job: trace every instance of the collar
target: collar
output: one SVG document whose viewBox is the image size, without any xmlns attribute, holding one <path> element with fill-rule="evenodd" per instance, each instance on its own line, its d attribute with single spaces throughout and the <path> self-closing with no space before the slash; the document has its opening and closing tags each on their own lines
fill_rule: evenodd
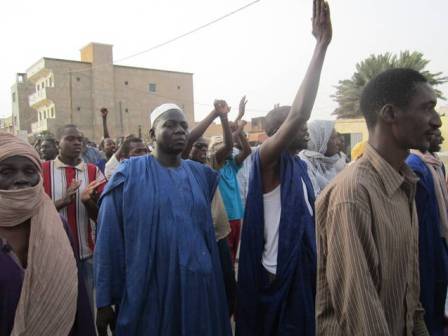
<svg viewBox="0 0 448 336">
<path fill-rule="evenodd" d="M 404 163 L 399 172 L 396 171 L 371 145 L 367 143 L 365 149 L 362 159 L 370 163 L 377 172 L 379 176 L 382 181 L 387 194 L 390 198 L 404 183 L 408 183 L 415 186 L 419 179 L 415 173 Z"/>
<path fill-rule="evenodd" d="M 86 169 L 86 165 L 84 161 L 81 158 L 81 162 L 76 166 L 69 165 L 62 162 L 59 158 L 59 156 L 57 156 L 54 160 L 54 167 L 58 169 L 72 167 L 70 168 L 74 168 L 80 171 L 84 171 Z"/>
</svg>

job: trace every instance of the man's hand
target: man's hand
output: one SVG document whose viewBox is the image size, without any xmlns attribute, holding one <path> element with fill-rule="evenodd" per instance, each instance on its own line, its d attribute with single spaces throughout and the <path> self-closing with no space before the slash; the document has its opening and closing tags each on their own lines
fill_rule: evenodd
<svg viewBox="0 0 448 336">
<path fill-rule="evenodd" d="M 100 112 L 102 116 L 102 118 L 107 118 L 108 114 L 109 113 L 107 108 L 103 107 L 104 108 L 101 108 Z"/>
<path fill-rule="evenodd" d="M 248 101 L 247 102 L 246 96 L 243 96 L 240 101 L 239 106 L 239 112 L 237 118 L 236 117 L 235 122 L 237 122 L 242 119 L 245 113 L 245 111 L 246 105 Z"/>
<path fill-rule="evenodd" d="M 241 132 L 242 132 L 247 124 L 248 123 L 244 120 L 238 120 L 237 127 L 237 129 Z"/>
<path fill-rule="evenodd" d="M 108 326 L 112 332 L 113 333 L 114 333 L 116 321 L 116 316 L 115 312 L 111 306 L 107 307 L 98 308 L 96 321 L 98 334 L 100 336 L 108 336 Z"/>
<path fill-rule="evenodd" d="M 332 37 L 332 27 L 330 14 L 330 10 L 329 6 L 327 2 L 323 0 L 314 0 L 313 5 L 313 12 L 312 25 L 313 27 L 312 32 L 317 41 L 327 47 L 331 41 Z"/>
<path fill-rule="evenodd" d="M 90 183 L 89 184 L 86 189 L 81 192 L 81 201 L 84 203 L 96 198 L 97 195 L 96 188 L 104 182 L 105 181 L 99 181 L 95 180 Z"/>
<path fill-rule="evenodd" d="M 226 101 L 222 100 L 215 100 L 214 102 L 214 106 L 215 110 L 219 117 L 223 117 L 227 118 L 228 114 L 229 113 L 231 108 L 227 105 Z"/>
<path fill-rule="evenodd" d="M 76 194 L 80 186 L 81 182 L 73 179 L 69 187 L 67 188 L 65 196 L 60 199 L 55 201 L 55 207 L 59 210 L 66 207 L 76 199 Z"/>
</svg>

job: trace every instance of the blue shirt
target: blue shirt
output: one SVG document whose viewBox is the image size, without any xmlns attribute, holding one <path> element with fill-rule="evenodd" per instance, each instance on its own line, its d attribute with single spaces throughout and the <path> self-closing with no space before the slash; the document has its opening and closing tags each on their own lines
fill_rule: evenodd
<svg viewBox="0 0 448 336">
<path fill-rule="evenodd" d="M 242 219 L 244 211 L 240 195 L 239 185 L 238 183 L 237 174 L 241 166 L 238 166 L 233 158 L 226 160 L 225 165 L 219 170 L 220 174 L 219 188 L 229 220 L 237 220 Z"/>
</svg>

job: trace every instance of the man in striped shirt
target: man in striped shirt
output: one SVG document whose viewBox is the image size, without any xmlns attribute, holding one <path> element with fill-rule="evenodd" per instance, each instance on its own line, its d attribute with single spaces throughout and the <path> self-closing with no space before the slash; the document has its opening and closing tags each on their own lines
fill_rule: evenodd
<svg viewBox="0 0 448 336">
<path fill-rule="evenodd" d="M 369 131 L 369 139 L 363 157 L 337 176 L 320 196 L 316 204 L 316 220 L 318 256 L 318 274 L 316 304 L 317 335 L 370 335 L 374 336 L 387 335 L 429 335 L 423 318 L 424 313 L 419 298 L 419 272 L 418 227 L 415 200 L 416 185 L 418 178 L 404 162 L 411 148 L 426 151 L 434 133 L 441 125 L 440 117 L 434 109 L 437 101 L 434 91 L 420 73 L 409 69 L 395 69 L 385 71 L 369 82 L 363 92 L 360 103 Z"/>
<path fill-rule="evenodd" d="M 93 263 L 92 259 L 94 244 L 93 234 L 98 210 L 96 199 L 101 193 L 105 183 L 105 178 L 97 166 L 84 162 L 81 158 L 83 135 L 75 125 L 66 125 L 60 131 L 59 154 L 54 160 L 47 161 L 42 164 L 45 191 L 54 202 L 61 216 L 67 219 L 73 237 L 76 242 L 75 249 L 81 261 L 81 270 L 84 276 L 91 303 L 93 303 Z"/>
</svg>

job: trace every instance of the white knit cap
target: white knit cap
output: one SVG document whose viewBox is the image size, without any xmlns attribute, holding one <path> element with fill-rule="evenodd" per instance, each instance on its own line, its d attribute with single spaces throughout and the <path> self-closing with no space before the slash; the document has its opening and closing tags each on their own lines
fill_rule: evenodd
<svg viewBox="0 0 448 336">
<path fill-rule="evenodd" d="M 163 114 L 170 110 L 177 110 L 184 114 L 183 110 L 177 105 L 172 103 L 166 103 L 157 107 L 151 112 L 150 116 L 151 128 L 154 124 L 155 120 Z"/>
</svg>

